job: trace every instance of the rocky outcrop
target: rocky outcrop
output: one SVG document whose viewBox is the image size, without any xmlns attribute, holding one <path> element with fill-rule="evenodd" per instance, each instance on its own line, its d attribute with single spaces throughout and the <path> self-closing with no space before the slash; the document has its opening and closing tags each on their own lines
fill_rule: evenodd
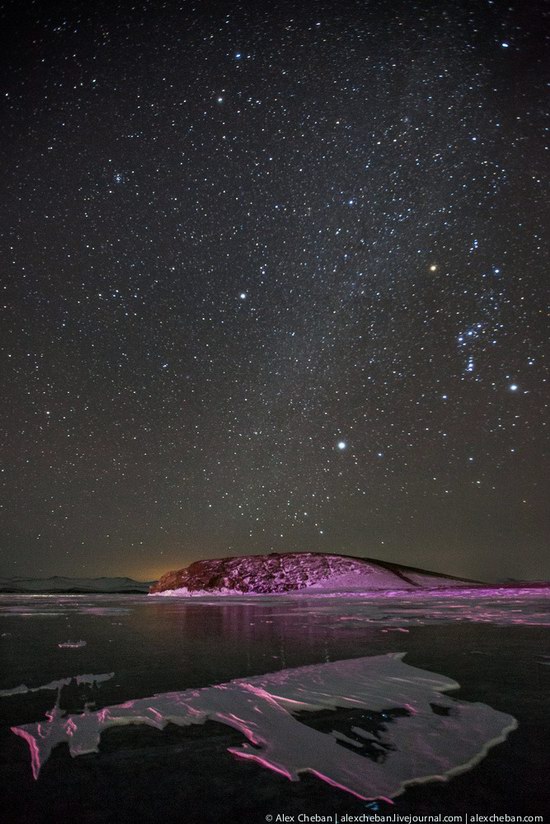
<svg viewBox="0 0 550 824">
<path fill-rule="evenodd" d="M 408 589 L 420 587 L 449 586 L 470 583 L 453 577 L 405 566 L 348 556 L 319 553 L 280 553 L 265 555 L 243 556 L 196 561 L 186 568 L 165 573 L 150 589 L 150 593 L 179 594 L 215 593 L 226 594 L 255 593 L 259 594 L 280 593 L 309 589 L 334 589 L 343 591 L 361 588 L 372 589 Z"/>
</svg>

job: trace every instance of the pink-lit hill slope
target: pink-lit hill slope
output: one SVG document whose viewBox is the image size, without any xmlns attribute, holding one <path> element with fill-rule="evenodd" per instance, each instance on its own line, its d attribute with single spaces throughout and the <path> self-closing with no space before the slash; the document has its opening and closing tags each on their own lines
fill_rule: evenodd
<svg viewBox="0 0 550 824">
<path fill-rule="evenodd" d="M 174 595 L 209 594 L 259 594 L 280 593 L 306 590 L 310 591 L 327 590 L 343 592 L 363 590 L 413 589 L 470 585 L 475 582 L 411 567 L 375 560 L 342 555 L 319 553 L 276 553 L 278 554 L 242 556 L 197 561 L 185 568 L 165 573 L 150 589 L 150 594 Z"/>
</svg>

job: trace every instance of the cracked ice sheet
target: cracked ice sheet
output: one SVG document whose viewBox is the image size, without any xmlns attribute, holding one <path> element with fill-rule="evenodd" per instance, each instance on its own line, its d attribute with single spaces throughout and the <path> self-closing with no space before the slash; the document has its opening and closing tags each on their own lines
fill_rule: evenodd
<svg viewBox="0 0 550 824">
<path fill-rule="evenodd" d="M 101 732 L 111 726 L 127 724 L 144 724 L 161 729 L 169 723 L 185 726 L 212 720 L 226 724 L 242 732 L 247 740 L 242 746 L 228 748 L 234 756 L 252 761 L 296 781 L 301 773 L 307 772 L 362 799 L 391 798 L 401 793 L 407 784 L 445 779 L 469 769 L 486 755 L 489 748 L 502 741 L 517 725 L 515 719 L 484 704 L 458 701 L 444 694 L 460 685 L 451 679 L 409 666 L 404 661 L 402 652 L 348 660 L 292 669 L 197 690 L 160 694 L 77 715 L 65 715 L 57 706 L 47 714 L 47 721 L 12 728 L 13 732 L 26 740 L 30 748 L 33 774 L 35 779 L 56 744 L 67 742 L 72 756 L 98 751 Z M 391 708 L 406 708 L 408 715 L 388 722 L 378 740 L 390 748 L 384 761 L 377 762 L 362 754 L 359 746 L 354 752 L 338 744 L 337 736 L 317 731 L 297 720 L 292 712 L 333 709 L 337 707 L 379 711 Z M 361 738 L 373 740 L 372 734 L 356 726 L 353 731 Z M 448 715 L 433 712 L 432 702 L 449 710 Z"/>
</svg>

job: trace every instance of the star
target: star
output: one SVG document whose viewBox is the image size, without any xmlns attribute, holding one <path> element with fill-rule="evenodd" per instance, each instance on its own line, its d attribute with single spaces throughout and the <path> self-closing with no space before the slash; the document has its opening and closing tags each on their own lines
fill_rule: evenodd
<svg viewBox="0 0 550 824">
<path fill-rule="evenodd" d="M 120 27 L 115 4 L 87 4 L 106 48 L 91 50 L 75 4 L 67 4 L 59 36 L 40 40 L 40 72 L 34 77 L 30 107 L 25 48 L 4 49 L 4 74 L 10 78 L 0 131 L 18 136 L 5 181 L 10 208 L 0 211 L 0 236 L 9 238 L 6 359 L 10 411 L 7 438 L 16 458 L 8 492 L 13 500 L 6 554 L 23 575 L 41 565 L 44 574 L 132 570 L 139 549 L 178 567 L 202 556 L 314 548 L 321 528 L 346 550 L 385 538 L 388 556 L 473 577 L 527 575 L 528 544 L 530 570 L 550 568 L 539 538 L 547 528 L 542 504 L 529 523 L 509 516 L 521 499 L 536 500 L 548 467 L 541 438 L 549 379 L 540 297 L 546 281 L 538 216 L 546 210 L 539 104 L 547 90 L 537 65 L 542 3 L 529 3 L 529 14 L 512 14 L 494 0 L 470 4 L 466 37 L 459 3 L 441 0 L 446 35 L 424 23 L 412 4 L 335 2 L 317 5 L 317 23 L 309 5 L 296 3 L 284 23 L 275 5 L 250 3 L 246 15 L 223 13 L 194 19 L 191 3 L 168 3 L 161 23 L 139 3 L 128 8 L 128 26 Z M 481 491 L 497 490 L 489 509 L 456 517 L 459 540 L 454 541 L 447 499 L 471 494 L 473 464 L 480 467 Z M 398 54 L 404 33 L 428 59 L 407 60 L 407 83 L 401 84 Z M 12 19 L 21 45 L 35 38 L 33 15 Z M 113 551 L 78 552 L 95 541 L 98 518 L 100 537 L 110 531 Z M 510 446 L 526 459 L 520 473 L 509 472 Z M 190 534 L 189 557 L 174 549 Z M 41 532 L 40 554 L 26 538 Z M 88 495 L 94 497 L 94 519 L 87 516 Z M 65 53 L 77 56 L 78 79 Z M 474 551 L 481 528 L 486 548 Z"/>
</svg>

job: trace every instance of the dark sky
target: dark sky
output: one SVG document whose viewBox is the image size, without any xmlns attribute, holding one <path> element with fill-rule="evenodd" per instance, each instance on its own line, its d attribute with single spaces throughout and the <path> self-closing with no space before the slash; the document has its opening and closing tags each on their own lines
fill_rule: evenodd
<svg viewBox="0 0 550 824">
<path fill-rule="evenodd" d="M 3 4 L 1 17 L 2 263 L 2 381 L 4 449 L 0 573 L 7 575 L 130 575 L 147 579 L 201 557 L 297 550 L 344 552 L 481 578 L 550 577 L 548 402 L 549 52 L 550 4 L 541 0 L 338 0 L 314 2 L 79 2 Z"/>
</svg>

